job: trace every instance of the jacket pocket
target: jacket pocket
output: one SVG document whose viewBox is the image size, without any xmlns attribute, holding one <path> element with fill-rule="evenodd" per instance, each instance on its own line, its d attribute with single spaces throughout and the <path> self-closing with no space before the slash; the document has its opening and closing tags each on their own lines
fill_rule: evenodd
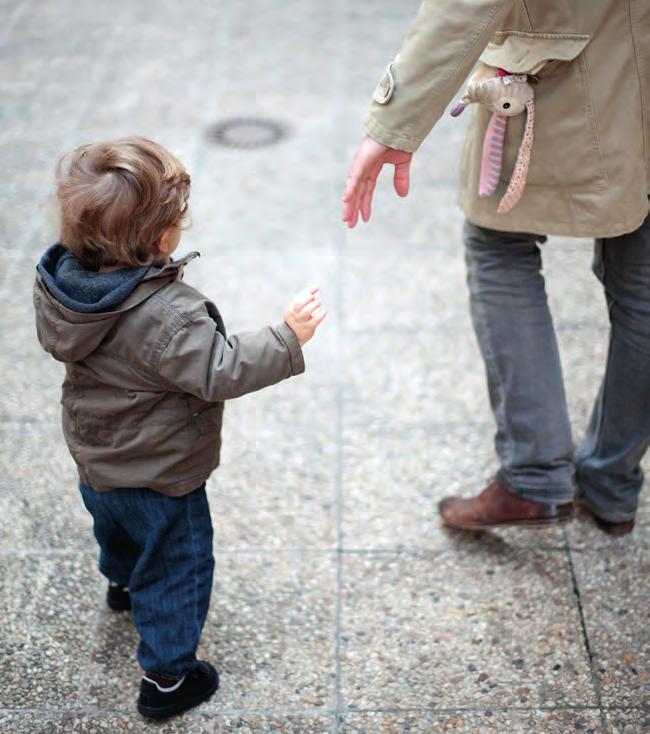
<svg viewBox="0 0 650 734">
<path fill-rule="evenodd" d="M 605 186 L 606 174 L 599 145 L 597 128 L 591 100 L 588 75 L 583 52 L 589 41 L 588 35 L 542 33 L 515 31 L 499 31 L 493 38 L 480 58 L 484 63 L 514 73 L 526 73 L 534 76 L 535 106 L 534 140 L 527 186 L 542 186 L 569 189 L 593 189 Z M 504 148 L 502 177 L 506 182 L 512 173 L 524 131 L 525 115 L 509 118 Z"/>
<path fill-rule="evenodd" d="M 211 403 L 195 411 L 192 416 L 195 424 L 200 434 L 207 434 L 221 431 L 222 425 L 224 406 L 222 401 L 217 403 Z"/>
</svg>

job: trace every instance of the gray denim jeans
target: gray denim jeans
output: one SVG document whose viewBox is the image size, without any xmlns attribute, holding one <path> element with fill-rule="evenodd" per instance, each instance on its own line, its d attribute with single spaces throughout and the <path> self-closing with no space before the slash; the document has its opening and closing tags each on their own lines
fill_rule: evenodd
<svg viewBox="0 0 650 734">
<path fill-rule="evenodd" d="M 612 521 L 630 520 L 635 514 L 643 478 L 640 462 L 650 442 L 650 216 L 638 230 L 621 237 L 596 240 L 593 270 L 603 284 L 609 308 L 611 330 L 606 370 L 586 435 L 574 455 L 572 438 L 556 338 L 546 296 L 539 245 L 545 241 L 545 236 L 495 231 L 465 222 L 464 235 L 472 320 L 486 368 L 490 400 L 497 426 L 495 443 L 500 465 L 497 477 L 511 492 L 528 499 L 552 504 L 572 501 L 576 484 L 579 499 L 601 518 Z"/>
</svg>

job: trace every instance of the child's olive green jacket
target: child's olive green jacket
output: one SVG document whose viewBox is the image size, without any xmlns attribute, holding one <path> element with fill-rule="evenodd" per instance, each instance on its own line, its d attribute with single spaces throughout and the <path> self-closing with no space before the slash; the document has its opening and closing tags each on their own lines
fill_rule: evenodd
<svg viewBox="0 0 650 734">
<path fill-rule="evenodd" d="M 128 296 L 111 310 L 84 314 L 66 307 L 50 293 L 41 272 L 37 272 L 34 295 L 38 339 L 45 350 L 66 366 L 62 397 L 64 436 L 78 468 L 80 480 L 100 492 L 118 487 L 147 487 L 167 495 L 180 496 L 200 486 L 219 463 L 223 402 L 269 385 L 304 371 L 302 351 L 294 332 L 286 323 L 228 337 L 216 305 L 181 280 L 182 269 L 191 256 L 165 266 L 149 268 Z"/>
<path fill-rule="evenodd" d="M 468 218 L 476 224 L 500 230 L 597 237 L 614 236 L 636 229 L 648 214 L 650 111 L 650 0 L 424 0 L 396 61 L 380 81 L 365 125 L 369 136 L 391 147 L 414 152 L 457 94 L 479 58 L 489 65 L 524 74 L 548 59 L 549 63 L 539 72 L 535 92 L 536 117 L 530 171 L 521 201 L 506 215 L 495 211 L 510 178 L 523 132 L 524 114 L 509 119 L 500 184 L 493 197 L 478 198 L 478 185 L 483 139 L 490 112 L 476 104 L 462 158 L 459 200 Z"/>
</svg>

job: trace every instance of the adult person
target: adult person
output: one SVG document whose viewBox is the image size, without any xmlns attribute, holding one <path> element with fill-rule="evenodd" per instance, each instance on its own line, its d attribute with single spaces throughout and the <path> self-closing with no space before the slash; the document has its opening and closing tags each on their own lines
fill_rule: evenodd
<svg viewBox="0 0 650 734">
<path fill-rule="evenodd" d="M 572 518 L 574 496 L 593 516 L 601 529 L 616 536 L 632 531 L 643 477 L 640 462 L 650 442 L 650 220 L 648 216 L 650 89 L 650 0 L 424 0 L 400 52 L 379 82 L 365 124 L 367 135 L 357 150 L 346 184 L 342 219 L 351 227 L 370 218 L 375 181 L 385 163 L 394 165 L 394 188 L 401 197 L 408 193 L 410 159 L 479 59 L 505 73 L 534 74 L 535 129 L 527 181 L 519 202 L 507 213 L 496 212 L 515 163 L 526 116 L 511 117 L 506 131 L 502 176 L 494 196 L 479 197 L 481 150 L 490 112 L 479 105 L 473 116 L 461 163 L 459 202 L 466 215 L 464 233 L 472 320 L 486 367 L 490 399 L 497 426 L 495 443 L 500 466 L 493 481 L 474 498 L 447 497 L 438 506 L 444 521 L 455 528 L 474 529 L 512 525 L 533 526 L 563 523 Z M 574 453 L 557 345 L 544 288 L 539 245 L 550 235 L 595 237 L 594 272 L 602 282 L 609 307 L 611 333 L 605 373 L 585 438 Z"/>
</svg>

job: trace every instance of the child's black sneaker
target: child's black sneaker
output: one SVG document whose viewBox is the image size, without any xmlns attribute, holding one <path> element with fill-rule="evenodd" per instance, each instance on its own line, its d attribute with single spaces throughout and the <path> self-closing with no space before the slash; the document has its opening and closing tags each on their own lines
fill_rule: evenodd
<svg viewBox="0 0 650 734">
<path fill-rule="evenodd" d="M 106 601 L 109 607 L 115 611 L 122 611 L 129 610 L 132 608 L 130 595 L 127 587 L 123 586 L 111 581 L 109 584 L 106 596 Z"/>
<path fill-rule="evenodd" d="M 145 673 L 141 682 L 140 693 L 137 705 L 139 713 L 146 717 L 154 719 L 162 719 L 179 714 L 197 705 L 211 697 L 218 687 L 219 683 L 219 677 L 217 672 L 211 664 L 205 661 L 199 661 L 195 668 L 178 681 L 168 681 L 150 673 Z"/>
</svg>

